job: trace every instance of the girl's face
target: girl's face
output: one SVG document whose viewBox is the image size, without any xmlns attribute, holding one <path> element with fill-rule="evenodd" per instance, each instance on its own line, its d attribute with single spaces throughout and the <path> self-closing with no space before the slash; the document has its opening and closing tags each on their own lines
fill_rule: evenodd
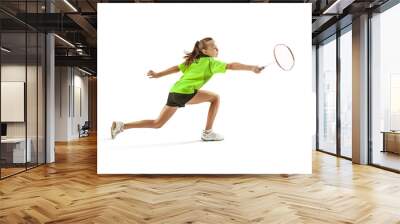
<svg viewBox="0 0 400 224">
<path fill-rule="evenodd" d="M 214 41 L 215 40 L 211 40 L 207 42 L 206 43 L 206 49 L 202 49 L 203 54 L 204 54 L 211 57 L 217 57 L 218 55 L 218 49 Z"/>
</svg>

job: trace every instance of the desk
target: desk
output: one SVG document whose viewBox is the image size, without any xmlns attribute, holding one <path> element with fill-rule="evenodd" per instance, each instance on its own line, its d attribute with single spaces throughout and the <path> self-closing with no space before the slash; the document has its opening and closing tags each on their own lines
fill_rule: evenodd
<svg viewBox="0 0 400 224">
<path fill-rule="evenodd" d="M 20 163 L 31 162 L 31 148 L 32 142 L 30 138 L 27 138 L 28 145 L 25 155 L 25 138 L 7 138 L 5 139 L 1 139 L 2 151 L 1 153 L 3 158 L 5 158 L 7 162 L 12 163 Z M 12 148 L 9 147 L 11 146 Z"/>
<path fill-rule="evenodd" d="M 383 133 L 383 148 L 382 152 L 390 152 L 400 154 L 400 132 L 396 131 L 384 131 L 380 133 Z"/>
</svg>

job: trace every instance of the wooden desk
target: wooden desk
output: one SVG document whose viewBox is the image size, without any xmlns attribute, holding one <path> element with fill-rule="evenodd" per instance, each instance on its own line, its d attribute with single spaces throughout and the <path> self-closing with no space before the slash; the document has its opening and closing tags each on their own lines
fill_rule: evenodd
<svg viewBox="0 0 400 224">
<path fill-rule="evenodd" d="M 384 131 L 380 133 L 383 133 L 383 148 L 382 152 L 390 152 L 398 154 L 400 154 L 400 131 L 394 131 L 396 132 L 390 131 Z"/>
<path fill-rule="evenodd" d="M 25 138 L 7 138 L 5 139 L 1 139 L 1 147 L 2 152 L 1 153 L 3 158 L 1 159 L 5 159 L 7 163 L 20 163 L 31 162 L 31 148 L 32 142 L 30 138 L 27 138 L 27 142 L 26 155 L 25 152 Z"/>
</svg>

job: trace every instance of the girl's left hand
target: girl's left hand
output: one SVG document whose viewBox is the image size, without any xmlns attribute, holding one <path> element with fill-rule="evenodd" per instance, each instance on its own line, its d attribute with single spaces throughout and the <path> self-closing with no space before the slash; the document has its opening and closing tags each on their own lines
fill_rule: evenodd
<svg viewBox="0 0 400 224">
<path fill-rule="evenodd" d="M 150 70 L 147 74 L 148 77 L 151 78 L 158 78 L 162 76 L 158 75 L 160 74 L 155 72 L 151 70 Z"/>
</svg>

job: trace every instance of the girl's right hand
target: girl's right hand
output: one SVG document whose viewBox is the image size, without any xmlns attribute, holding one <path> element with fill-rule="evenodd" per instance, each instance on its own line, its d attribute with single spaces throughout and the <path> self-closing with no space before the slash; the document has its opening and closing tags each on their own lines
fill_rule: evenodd
<svg viewBox="0 0 400 224">
<path fill-rule="evenodd" d="M 257 74 L 259 74 L 262 70 L 264 68 L 257 66 L 253 66 L 252 71 Z"/>
<path fill-rule="evenodd" d="M 151 78 L 159 78 L 160 77 L 159 73 L 153 72 L 155 71 L 150 70 L 147 74 L 148 77 Z"/>
</svg>

